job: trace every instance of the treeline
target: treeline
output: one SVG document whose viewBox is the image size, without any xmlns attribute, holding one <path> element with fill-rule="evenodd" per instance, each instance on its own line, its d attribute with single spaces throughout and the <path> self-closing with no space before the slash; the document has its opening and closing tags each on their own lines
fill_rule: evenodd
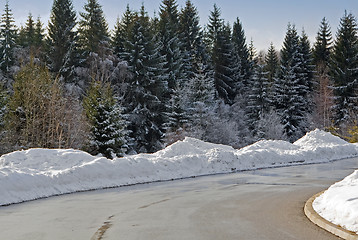
<svg viewBox="0 0 358 240">
<path fill-rule="evenodd" d="M 358 47 L 357 22 L 352 14 L 344 13 L 334 40 L 328 21 L 323 17 L 314 45 L 311 45 L 305 32 L 298 33 L 295 25 L 289 23 L 281 51 L 277 51 L 272 43 L 267 52 L 256 52 L 252 40 L 248 45 L 243 27 L 238 17 L 232 26 L 223 19 L 219 8 L 215 4 L 210 14 L 207 26 L 203 27 L 199 25 L 198 11 L 190 0 L 180 10 L 175 0 L 162 0 L 158 16 L 149 17 L 143 5 L 137 12 L 128 7 L 118 20 L 114 29 L 110 31 L 101 7 L 97 0 L 88 0 L 78 16 L 74 10 L 72 0 L 54 0 L 50 20 L 46 29 L 40 19 L 34 20 L 30 13 L 25 26 L 18 28 L 14 25 L 14 19 L 8 3 L 6 3 L 0 26 L 0 61 L 1 75 L 0 104 L 0 119 L 1 153 L 33 147 L 62 148 L 76 148 L 110 157 L 142 152 L 154 152 L 187 135 L 207 141 L 239 147 L 261 139 L 281 139 L 294 141 L 310 130 L 317 127 L 326 129 L 354 141 L 357 134 L 357 115 Z"/>
</svg>

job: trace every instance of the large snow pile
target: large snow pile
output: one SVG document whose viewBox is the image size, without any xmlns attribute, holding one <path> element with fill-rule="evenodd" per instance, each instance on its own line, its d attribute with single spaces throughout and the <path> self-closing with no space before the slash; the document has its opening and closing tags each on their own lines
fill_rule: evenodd
<svg viewBox="0 0 358 240">
<path fill-rule="evenodd" d="M 341 181 L 336 183 L 333 185 L 313 202 L 313 207 L 316 212 L 324 218 L 329 221 L 337 225 L 339 225 L 349 230 L 358 234 L 358 169 L 355 172 L 345 178 Z"/>
<path fill-rule="evenodd" d="M 316 130 L 309 133 L 293 144 L 283 141 L 264 140 L 238 150 L 228 146 L 208 143 L 192 138 L 186 138 L 171 145 L 164 149 L 153 154 L 140 154 L 112 160 L 101 157 L 95 157 L 79 150 L 64 150 L 32 149 L 24 151 L 19 151 L 4 155 L 0 159 L 0 205 L 15 203 L 55 195 L 87 190 L 149 182 L 228 172 L 276 166 L 285 166 L 296 164 L 322 162 L 349 157 L 358 156 L 358 146 L 348 143 L 323 131 Z"/>
</svg>

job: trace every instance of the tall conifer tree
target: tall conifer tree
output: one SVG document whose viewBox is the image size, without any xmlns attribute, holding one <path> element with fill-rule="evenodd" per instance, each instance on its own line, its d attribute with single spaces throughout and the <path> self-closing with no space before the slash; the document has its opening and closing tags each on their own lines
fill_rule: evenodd
<svg viewBox="0 0 358 240">
<path fill-rule="evenodd" d="M 126 91 L 124 99 L 126 108 L 125 111 L 128 116 L 130 135 L 133 141 L 129 146 L 136 152 L 154 152 L 161 149 L 162 145 L 164 116 L 164 98 L 167 88 L 166 75 L 163 70 L 165 62 L 165 57 L 160 55 L 160 50 L 161 46 L 157 39 L 151 22 L 143 6 L 141 10 L 134 19 L 128 32 L 128 38 L 124 45 L 125 52 L 123 55 L 129 66 L 129 70 L 132 76 L 128 80 L 128 91 Z"/>
<path fill-rule="evenodd" d="M 335 103 L 334 108 L 334 119 L 336 125 L 347 124 L 357 119 L 356 116 L 358 112 L 357 95 L 358 73 L 358 47 L 357 24 L 355 17 L 351 14 L 346 13 L 341 19 L 333 51 L 330 72 L 331 78 L 334 84 Z"/>
<path fill-rule="evenodd" d="M 48 26 L 48 35 L 47 42 L 49 50 L 48 54 L 50 65 L 51 70 L 57 74 L 61 77 L 63 77 L 65 82 L 72 82 L 74 75 L 74 69 L 78 64 L 77 60 L 78 60 L 76 53 L 77 43 L 77 32 L 75 31 L 76 21 L 76 14 L 73 8 L 72 0 L 54 0 L 51 13 L 50 20 Z"/>
<path fill-rule="evenodd" d="M 227 104 L 232 104 L 236 96 L 237 90 L 237 84 L 239 63 L 237 58 L 233 53 L 234 47 L 231 40 L 231 30 L 229 25 L 225 25 L 223 21 L 220 16 L 221 15 L 220 10 L 215 4 L 214 9 L 211 13 L 209 17 L 208 32 L 208 36 L 209 46 L 211 53 L 211 58 L 214 70 L 215 86 L 219 97 L 223 99 Z"/>
<path fill-rule="evenodd" d="M 102 7 L 97 0 L 88 0 L 84 7 L 85 11 L 80 13 L 81 19 L 79 22 L 79 39 L 82 47 L 86 54 L 92 53 L 98 53 L 104 49 L 109 47 L 110 40 L 108 30 L 108 25 L 104 16 L 103 12 Z"/>
<path fill-rule="evenodd" d="M 2 15 L 0 27 L 1 27 L 0 35 L 1 39 L 0 58 L 0 66 L 2 70 L 3 70 L 5 74 L 9 74 L 10 70 L 10 68 L 13 64 L 14 59 L 13 52 L 13 48 L 15 47 L 16 43 L 17 32 L 16 27 L 14 24 L 14 20 L 12 12 L 10 8 L 9 7 L 8 1 L 6 1 L 4 13 Z"/>
</svg>

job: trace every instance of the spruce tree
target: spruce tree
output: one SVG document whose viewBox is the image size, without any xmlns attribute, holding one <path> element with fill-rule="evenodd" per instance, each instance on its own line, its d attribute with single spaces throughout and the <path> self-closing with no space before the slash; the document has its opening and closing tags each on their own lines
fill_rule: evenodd
<svg viewBox="0 0 358 240">
<path fill-rule="evenodd" d="M 270 84 L 271 86 L 274 82 L 274 80 L 277 76 L 277 75 L 279 68 L 279 61 L 277 51 L 276 51 L 274 46 L 272 42 L 265 57 L 265 71 L 269 72 L 268 73 L 267 77 Z"/>
<path fill-rule="evenodd" d="M 124 47 L 125 49 L 125 43 L 128 39 L 131 27 L 133 23 L 136 16 L 136 15 L 129 7 L 129 5 L 127 5 L 126 10 L 123 15 L 121 19 L 118 18 L 115 25 L 114 33 L 112 37 L 112 46 L 114 54 L 119 57 L 123 57 L 123 53 L 125 52 Z"/>
<path fill-rule="evenodd" d="M 269 96 L 269 89 L 268 72 L 266 72 L 266 66 L 263 55 L 259 55 L 257 59 L 255 59 L 255 63 L 253 67 L 253 73 L 249 82 L 249 87 L 250 91 L 248 93 L 247 110 L 247 114 L 249 125 L 251 131 L 253 136 L 257 136 L 257 126 L 260 119 L 270 111 L 270 107 L 271 103 Z"/>
<path fill-rule="evenodd" d="M 9 74 L 10 70 L 10 68 L 13 64 L 14 61 L 13 50 L 16 44 L 17 31 L 15 26 L 14 23 L 15 22 L 13 16 L 11 9 L 9 7 L 8 1 L 6 1 L 4 13 L 2 15 L 0 27 L 1 27 L 0 33 L 1 38 L 0 59 L 0 66 L 3 71 L 5 74 Z"/>
<path fill-rule="evenodd" d="M 214 4 L 214 9 L 211 13 L 209 18 L 208 31 L 208 39 L 210 44 L 211 56 L 214 72 L 215 86 L 219 97 L 223 99 L 226 104 L 232 104 L 236 96 L 237 90 L 237 86 L 239 62 L 233 52 L 234 47 L 231 40 L 231 30 L 229 25 L 225 25 L 223 21 L 220 17 L 220 9 Z"/>
<path fill-rule="evenodd" d="M 323 65 L 327 66 L 330 59 L 331 50 L 332 46 L 332 36 L 330 27 L 328 22 L 326 18 L 323 18 L 321 22 L 319 32 L 317 33 L 316 40 L 313 51 L 313 60 L 315 65 L 320 65 L 325 64 Z"/>
<path fill-rule="evenodd" d="M 160 19 L 158 24 L 158 28 L 160 37 L 162 44 L 161 54 L 166 57 L 166 62 L 165 66 L 166 72 L 168 76 L 168 87 L 171 92 L 175 90 L 177 84 L 182 85 L 182 81 L 186 78 L 184 70 L 183 61 L 184 56 L 181 50 L 181 44 L 178 31 L 179 25 L 179 17 L 178 8 L 176 0 L 163 0 L 160 9 Z"/>
<path fill-rule="evenodd" d="M 132 75 L 128 80 L 128 89 L 125 93 L 124 99 L 125 111 L 128 117 L 130 134 L 132 141 L 129 145 L 134 152 L 155 152 L 162 148 L 164 115 L 165 106 L 164 105 L 164 98 L 167 91 L 166 75 L 163 70 L 165 62 L 165 57 L 160 54 L 161 45 L 155 34 L 153 23 L 150 20 L 142 5 L 141 11 L 135 18 L 133 23 L 128 31 L 128 39 L 124 45 L 125 52 L 123 55 L 128 64 L 128 68 Z"/>
<path fill-rule="evenodd" d="M 86 96 L 83 101 L 84 109 L 91 128 L 91 139 L 87 150 L 92 154 L 101 154 L 107 158 L 112 159 L 114 155 L 120 157 L 127 151 L 126 140 L 126 129 L 125 131 L 126 124 L 121 115 L 121 110 L 113 95 L 113 93 L 110 84 L 99 81 L 93 80 L 90 85 Z"/>
<path fill-rule="evenodd" d="M 79 40 L 82 48 L 87 56 L 90 53 L 98 53 L 104 49 L 109 47 L 110 40 L 108 30 L 108 25 L 105 18 L 101 5 L 99 4 L 97 0 L 88 0 L 84 7 L 85 12 L 80 12 L 81 18 L 79 22 Z"/>
<path fill-rule="evenodd" d="M 282 124 L 284 125 L 284 133 L 288 138 L 292 142 L 303 135 L 306 130 L 305 113 L 302 108 L 305 104 L 306 99 L 300 94 L 302 89 L 306 89 L 306 86 L 301 84 L 302 82 L 299 71 L 301 62 L 299 51 L 300 51 L 299 41 L 299 37 L 295 28 L 295 27 L 289 24 L 286 34 L 282 50 L 281 51 L 281 59 L 279 75 L 274 84 L 274 91 L 273 96 L 275 108 L 280 112 Z"/>
<path fill-rule="evenodd" d="M 51 13 L 50 20 L 48 26 L 48 32 L 47 45 L 49 49 L 48 54 L 49 62 L 51 71 L 57 74 L 59 78 L 63 78 L 64 82 L 69 82 L 73 81 L 74 73 L 74 68 L 78 65 L 77 44 L 77 32 L 75 31 L 76 21 L 76 14 L 73 8 L 72 0 L 54 0 Z"/>
<path fill-rule="evenodd" d="M 27 23 L 26 21 L 25 27 L 20 29 L 18 41 L 17 41 L 20 46 L 24 47 L 28 47 L 32 45 L 33 45 L 35 32 L 35 24 L 31 12 L 28 16 Z"/>
<path fill-rule="evenodd" d="M 312 94 L 313 90 L 313 86 L 314 68 L 311 48 L 309 43 L 308 37 L 304 31 L 303 31 L 300 37 L 299 42 L 299 50 L 298 48 L 299 56 L 299 68 L 298 72 L 299 82 L 298 84 L 302 87 L 299 88 L 299 93 L 303 99 L 302 106 L 301 105 L 302 111 L 309 112 L 313 111 L 311 110 L 312 104 L 310 98 Z"/>
<path fill-rule="evenodd" d="M 242 26 L 242 24 L 238 18 L 237 18 L 233 26 L 232 40 L 234 45 L 234 51 L 240 63 L 240 71 L 238 75 L 240 83 L 240 88 L 242 89 L 239 89 L 240 93 L 244 93 L 247 89 L 248 82 L 251 76 L 252 72 L 252 65 L 250 59 L 250 52 L 248 47 L 246 43 L 246 39 L 244 30 Z"/>
<path fill-rule="evenodd" d="M 330 67 L 330 75 L 334 85 L 335 104 L 334 107 L 334 121 L 337 126 L 350 124 L 352 121 L 356 120 L 356 116 L 358 112 L 357 97 L 358 67 L 358 48 L 357 25 L 357 21 L 353 15 L 345 13 L 345 14 L 341 19 L 335 43 L 333 48 L 332 59 Z"/>
<path fill-rule="evenodd" d="M 332 109 L 333 101 L 332 103 L 333 95 L 332 88 L 332 83 L 328 73 L 332 50 L 332 37 L 331 30 L 326 18 L 323 18 L 321 22 L 319 30 L 316 37 L 316 41 L 313 50 L 313 62 L 315 65 L 315 83 L 314 87 L 315 93 L 314 98 L 315 102 L 314 107 L 314 114 L 316 114 L 316 121 L 319 126 L 327 128 L 332 125 Z"/>
<path fill-rule="evenodd" d="M 190 0 L 187 0 L 185 7 L 181 11 L 179 17 L 179 35 L 182 43 L 182 47 L 185 57 L 185 68 L 187 78 L 192 78 L 198 70 L 201 63 L 208 64 L 208 57 L 203 39 L 203 34 L 201 28 L 199 24 L 199 19 L 198 12 L 196 8 Z"/>
</svg>

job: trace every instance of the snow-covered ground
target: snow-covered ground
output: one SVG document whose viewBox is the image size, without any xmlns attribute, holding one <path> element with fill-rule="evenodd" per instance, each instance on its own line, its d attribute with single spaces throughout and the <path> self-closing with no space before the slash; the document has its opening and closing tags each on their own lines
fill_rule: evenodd
<svg viewBox="0 0 358 240">
<path fill-rule="evenodd" d="M 307 134 L 293 144 L 283 141 L 263 140 L 238 150 L 228 146 L 209 143 L 190 138 L 177 142 L 166 148 L 153 154 L 140 154 L 112 160 L 101 157 L 96 157 L 78 150 L 64 150 L 34 149 L 14 152 L 0 157 L 0 205 L 4 205 L 56 195 L 87 190 L 174 179 L 196 176 L 261 168 L 323 162 L 350 157 L 358 156 L 358 146 L 346 142 L 324 131 L 316 130 Z"/>
<path fill-rule="evenodd" d="M 334 184 L 326 191 L 313 202 L 313 207 L 316 212 L 324 218 L 329 221 L 346 229 L 358 234 L 358 169 L 355 172 L 345 178 L 341 181 Z"/>
</svg>

